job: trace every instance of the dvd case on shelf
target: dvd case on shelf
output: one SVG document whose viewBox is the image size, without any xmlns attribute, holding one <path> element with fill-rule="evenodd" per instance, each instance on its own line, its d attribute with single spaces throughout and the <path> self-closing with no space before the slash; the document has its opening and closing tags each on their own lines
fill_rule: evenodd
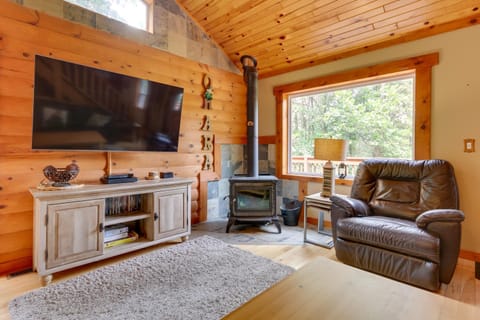
<svg viewBox="0 0 480 320">
<path fill-rule="evenodd" d="M 141 193 L 136 195 L 129 195 L 110 198 L 105 198 L 105 212 L 106 216 L 111 216 L 115 215 L 126 214 L 141 210 L 142 201 L 142 197 Z"/>
</svg>

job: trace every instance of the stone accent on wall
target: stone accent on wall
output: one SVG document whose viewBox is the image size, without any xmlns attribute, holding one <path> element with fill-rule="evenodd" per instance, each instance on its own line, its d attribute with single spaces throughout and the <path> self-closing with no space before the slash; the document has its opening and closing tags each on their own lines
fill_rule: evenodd
<svg viewBox="0 0 480 320">
<path fill-rule="evenodd" d="M 37 0 L 16 0 L 14 2 L 39 11 L 45 12 L 53 16 L 59 17 L 63 17 L 63 0 L 51 0 L 47 1 Z"/>
<path fill-rule="evenodd" d="M 240 74 L 241 72 L 222 50 L 183 10 L 174 0 L 155 0 L 153 11 L 153 33 L 137 29 L 118 21 L 67 2 L 63 0 L 10 0 L 14 2 L 39 11 L 77 23 L 85 25 L 159 49 L 183 57 L 234 73 Z"/>
<path fill-rule="evenodd" d="M 97 15 L 96 13 L 90 11 L 72 4 L 65 2 L 63 5 L 62 13 L 60 17 L 71 21 L 89 26 L 95 28 L 102 29 L 98 28 L 96 19 Z M 55 1 L 60 3 L 64 1 L 62 1 Z M 46 12 L 49 14 L 52 12 L 48 11 Z"/>
<path fill-rule="evenodd" d="M 207 211 L 207 216 L 209 220 L 212 220 L 217 219 L 220 217 L 219 204 L 219 190 L 218 181 L 212 181 L 208 182 L 208 190 Z"/>
</svg>

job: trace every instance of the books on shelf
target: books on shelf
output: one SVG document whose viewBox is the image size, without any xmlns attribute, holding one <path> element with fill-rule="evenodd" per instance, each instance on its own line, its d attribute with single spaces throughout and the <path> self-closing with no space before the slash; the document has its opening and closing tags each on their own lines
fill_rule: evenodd
<svg viewBox="0 0 480 320">
<path fill-rule="evenodd" d="M 127 236 L 123 238 L 111 241 L 105 242 L 104 244 L 105 248 L 108 248 L 116 246 L 122 244 L 124 244 L 136 241 L 139 237 L 137 233 L 135 231 L 132 231 L 128 232 Z"/>
<path fill-rule="evenodd" d="M 127 226 L 123 224 L 116 224 L 114 225 L 108 226 L 105 228 L 105 232 L 104 237 L 107 238 L 108 238 L 119 235 L 120 234 L 128 234 L 128 226 Z M 112 239 L 110 240 L 114 240 L 116 239 Z"/>
<path fill-rule="evenodd" d="M 105 233 L 104 238 L 104 242 L 109 242 L 115 240 L 122 239 L 128 237 L 129 235 L 128 231 L 126 232 L 124 232 L 108 236 Z"/>
</svg>

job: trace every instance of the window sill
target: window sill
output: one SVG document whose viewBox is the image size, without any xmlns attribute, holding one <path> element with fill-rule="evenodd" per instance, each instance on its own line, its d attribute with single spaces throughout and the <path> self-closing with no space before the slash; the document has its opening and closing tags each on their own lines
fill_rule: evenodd
<svg viewBox="0 0 480 320">
<path fill-rule="evenodd" d="M 287 180 L 291 180 L 307 182 L 323 183 L 323 178 L 318 176 L 302 175 L 296 174 L 298 175 L 292 174 L 280 174 L 282 175 L 277 175 L 277 178 Z M 335 179 L 335 183 L 336 185 L 340 185 L 351 186 L 353 182 L 353 177 L 348 177 L 343 179 L 337 178 Z"/>
</svg>

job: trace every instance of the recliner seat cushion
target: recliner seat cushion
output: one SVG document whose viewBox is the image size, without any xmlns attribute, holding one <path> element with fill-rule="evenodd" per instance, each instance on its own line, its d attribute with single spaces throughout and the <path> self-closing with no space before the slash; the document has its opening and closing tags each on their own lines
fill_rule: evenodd
<svg viewBox="0 0 480 320">
<path fill-rule="evenodd" d="M 403 254 L 420 258 L 436 263 L 440 263 L 440 239 L 437 237 L 416 226 L 415 222 L 412 221 L 380 216 L 369 216 L 367 217 L 357 217 L 342 219 L 337 222 L 337 237 L 346 240 L 397 252 Z"/>
</svg>

